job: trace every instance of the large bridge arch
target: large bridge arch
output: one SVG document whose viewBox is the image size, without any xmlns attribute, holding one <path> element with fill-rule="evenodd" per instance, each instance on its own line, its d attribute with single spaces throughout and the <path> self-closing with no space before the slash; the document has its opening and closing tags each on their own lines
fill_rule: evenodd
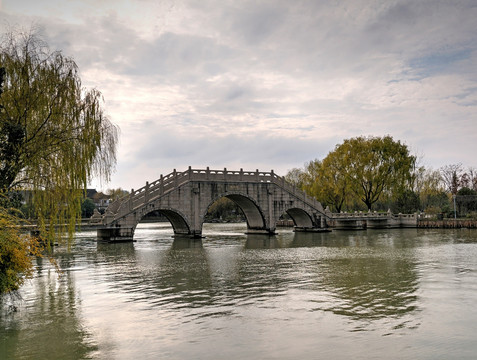
<svg viewBox="0 0 477 360">
<path fill-rule="evenodd" d="M 176 209 L 170 208 L 162 208 L 150 207 L 148 208 L 144 207 L 141 211 L 131 214 L 129 222 L 131 224 L 130 229 L 130 234 L 131 240 L 133 240 L 135 231 L 137 226 L 146 215 L 152 212 L 157 211 L 166 217 L 171 224 L 175 235 L 189 235 L 191 232 L 191 227 L 190 223 L 185 215 L 180 211 Z"/>
<path fill-rule="evenodd" d="M 247 228 L 253 230 L 253 229 L 258 230 L 265 229 L 266 225 L 265 216 L 264 218 L 263 212 L 260 207 L 253 198 L 242 193 L 223 193 L 213 199 L 208 205 L 202 215 L 203 220 L 209 209 L 215 202 L 224 197 L 229 199 L 235 203 L 242 211 L 246 219 L 247 224 Z M 201 228 L 203 225 L 202 221 Z"/>
</svg>

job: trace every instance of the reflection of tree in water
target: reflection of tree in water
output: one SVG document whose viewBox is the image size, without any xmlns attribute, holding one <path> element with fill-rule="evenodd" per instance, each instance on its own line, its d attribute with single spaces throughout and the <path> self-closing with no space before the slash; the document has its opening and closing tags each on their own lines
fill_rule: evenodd
<svg viewBox="0 0 477 360">
<path fill-rule="evenodd" d="M 324 256 L 319 264 L 319 287 L 327 294 L 319 308 L 351 319 L 368 322 L 382 320 L 391 323 L 395 329 L 403 327 L 409 328 L 415 326 L 418 299 L 417 292 L 419 286 L 418 275 L 412 249 L 414 245 L 412 239 L 415 234 L 411 233 L 402 234 L 383 231 L 373 231 L 369 232 L 359 232 L 336 236 L 336 242 L 331 236 L 324 247 L 328 252 L 328 256 Z"/>
<path fill-rule="evenodd" d="M 97 347 L 91 335 L 83 326 L 81 318 L 79 300 L 76 293 L 74 277 L 70 272 L 64 272 L 59 279 L 58 274 L 50 268 L 45 275 L 34 280 L 36 297 L 29 303 L 24 304 L 17 313 L 9 314 L 10 320 L 7 327 L 3 329 L 4 333 L 2 340 L 5 344 L 3 359 L 80 359 L 91 358 Z"/>
<path fill-rule="evenodd" d="M 398 323 L 395 327 L 412 327 L 416 320 L 411 318 L 417 311 L 417 304 L 418 276 L 412 252 L 413 243 L 411 234 L 401 235 L 396 238 L 385 231 L 378 231 L 368 232 L 337 232 L 333 234 L 296 234 L 289 247 L 312 247 L 317 248 L 321 255 L 308 265 L 309 276 L 313 278 L 311 282 L 316 297 L 313 301 L 320 306 L 314 310 L 330 311 L 338 315 L 365 322 L 390 319 L 398 319 Z"/>
<path fill-rule="evenodd" d="M 334 294 L 332 303 L 326 310 L 355 319 L 373 320 L 388 317 L 399 317 L 416 311 L 418 281 L 414 263 L 402 259 L 366 257 L 329 259 L 321 265 L 322 272 L 322 284 L 324 288 Z"/>
</svg>

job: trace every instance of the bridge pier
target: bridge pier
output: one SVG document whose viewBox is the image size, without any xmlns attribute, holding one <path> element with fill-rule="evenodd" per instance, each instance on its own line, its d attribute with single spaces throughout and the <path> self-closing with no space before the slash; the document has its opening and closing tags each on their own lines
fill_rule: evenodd
<svg viewBox="0 0 477 360">
<path fill-rule="evenodd" d="M 265 235 L 272 236 L 276 234 L 275 229 L 254 229 L 248 228 L 245 234 L 250 235 Z"/>
<path fill-rule="evenodd" d="M 294 232 L 303 232 L 316 233 L 327 232 L 331 232 L 331 229 L 322 227 L 318 228 L 319 227 L 301 227 L 295 226 L 294 228 Z"/>
<path fill-rule="evenodd" d="M 201 239 L 205 237 L 203 236 L 202 235 L 202 231 L 200 230 L 196 231 L 191 231 L 191 233 L 186 235 L 184 234 L 176 234 L 175 232 L 174 236 L 178 235 L 178 236 L 182 237 L 186 236 L 193 239 Z"/>
</svg>

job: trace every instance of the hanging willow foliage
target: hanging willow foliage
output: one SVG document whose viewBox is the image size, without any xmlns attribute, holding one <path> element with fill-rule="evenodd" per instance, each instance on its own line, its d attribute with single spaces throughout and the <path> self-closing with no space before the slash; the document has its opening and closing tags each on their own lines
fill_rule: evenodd
<svg viewBox="0 0 477 360">
<path fill-rule="evenodd" d="M 119 129 L 109 121 L 102 109 L 103 98 L 98 90 L 86 90 L 82 88 L 78 68 L 73 59 L 65 56 L 59 51 L 50 51 L 47 46 L 35 33 L 10 33 L 4 36 L 0 51 L 0 67 L 3 73 L 4 81 L 0 101 L 0 189 L 5 192 L 15 189 L 28 189 L 32 191 L 32 204 L 42 233 L 49 234 L 50 239 L 64 233 L 73 234 L 75 225 L 80 216 L 81 201 L 88 182 L 92 177 L 99 177 L 107 181 L 116 162 L 116 149 Z"/>
</svg>

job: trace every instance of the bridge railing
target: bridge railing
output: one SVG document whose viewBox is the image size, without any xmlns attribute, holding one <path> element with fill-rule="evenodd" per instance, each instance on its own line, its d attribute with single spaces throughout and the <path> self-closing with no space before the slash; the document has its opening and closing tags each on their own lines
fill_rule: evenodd
<svg viewBox="0 0 477 360">
<path fill-rule="evenodd" d="M 320 202 L 315 199 L 314 197 L 309 195 L 305 192 L 285 180 L 285 178 L 277 175 L 272 171 L 271 174 L 272 178 L 272 182 L 279 186 L 286 191 L 300 199 L 310 206 L 316 209 L 320 209 L 322 212 L 324 211 Z"/>
<path fill-rule="evenodd" d="M 332 213 L 332 217 L 337 219 L 342 218 L 360 218 L 364 217 L 369 218 L 387 218 L 393 215 L 389 213 L 375 212 L 368 212 L 356 211 L 354 212 L 348 212 Z"/>
<path fill-rule="evenodd" d="M 256 171 L 245 171 L 242 169 L 235 171 L 227 170 L 226 168 L 219 170 L 213 170 L 208 168 L 204 169 L 194 169 L 190 168 L 186 171 L 190 173 L 190 180 L 199 181 L 203 180 L 205 181 L 210 180 L 217 181 L 240 182 L 271 182 L 272 177 L 270 172 L 262 172 L 257 169 Z"/>
<path fill-rule="evenodd" d="M 132 189 L 131 193 L 115 201 L 115 206 L 111 208 L 111 215 L 115 219 L 123 216 L 153 199 L 161 196 L 189 181 L 213 181 L 236 182 L 253 182 L 274 183 L 316 209 L 322 209 L 321 204 L 315 199 L 286 181 L 283 177 L 276 175 L 273 170 L 269 172 L 257 171 L 245 171 L 242 169 L 235 171 L 227 170 L 226 168 L 218 170 L 208 169 L 193 169 L 189 166 L 188 170 L 181 172 L 175 170 L 165 176 L 161 175 L 160 178 L 150 183 L 146 181 L 146 185 L 136 190 Z"/>
<path fill-rule="evenodd" d="M 342 219 L 353 219 L 357 218 L 364 219 L 362 218 L 373 219 L 413 219 L 417 217 L 417 214 L 394 214 L 389 211 L 387 212 L 369 212 L 356 211 L 354 212 L 350 212 L 332 213 L 331 218 L 339 220 Z"/>
<path fill-rule="evenodd" d="M 257 169 L 256 171 L 245 171 L 241 169 L 237 171 L 231 171 L 224 168 L 223 170 L 199 169 L 192 169 L 190 167 L 188 171 L 191 177 L 190 179 L 196 181 L 205 180 L 238 182 L 256 182 L 273 183 L 281 187 L 285 190 L 299 198 L 309 205 L 315 208 L 322 209 L 321 204 L 313 197 L 311 197 L 301 190 L 286 181 L 284 177 L 279 176 L 272 170 L 269 172 L 264 172 Z"/>
</svg>

